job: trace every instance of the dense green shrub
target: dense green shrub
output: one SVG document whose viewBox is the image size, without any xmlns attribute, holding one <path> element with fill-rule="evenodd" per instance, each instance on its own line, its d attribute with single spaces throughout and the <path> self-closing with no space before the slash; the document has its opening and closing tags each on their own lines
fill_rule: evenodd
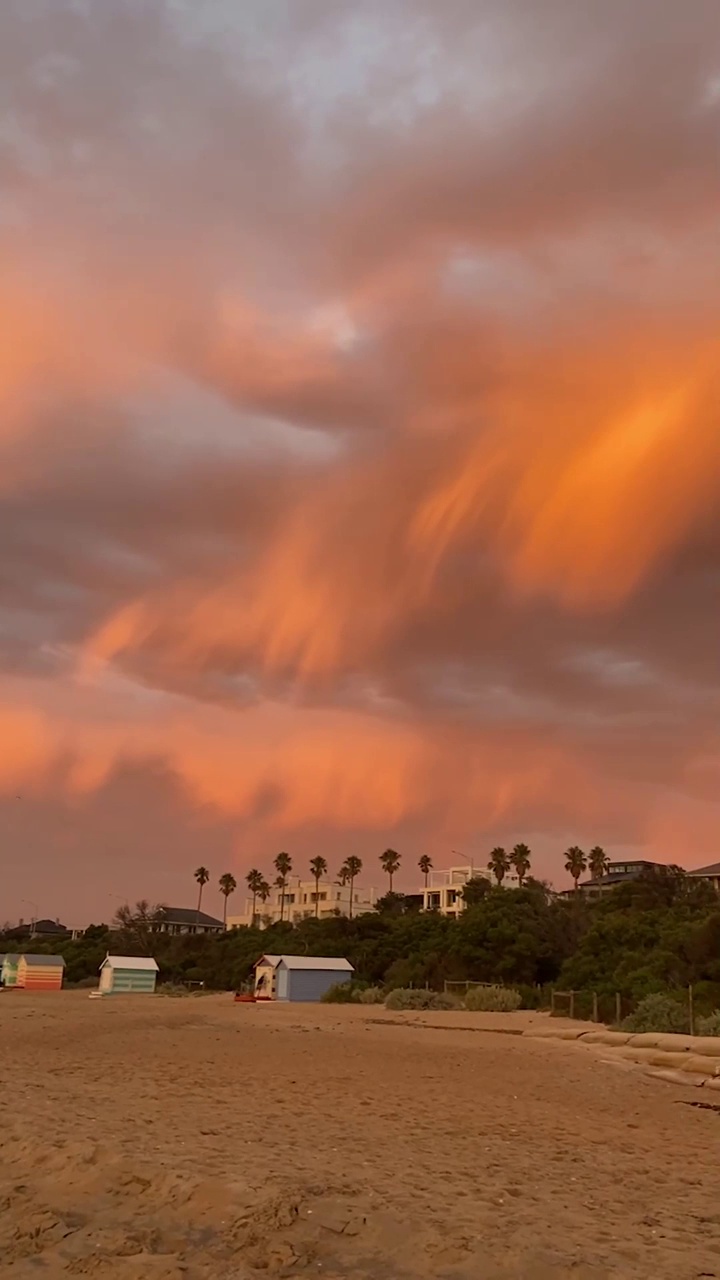
<svg viewBox="0 0 720 1280">
<path fill-rule="evenodd" d="M 385 1000 L 385 993 L 384 989 L 378 986 L 373 986 L 360 991 L 358 995 L 359 1003 L 363 1004 L 374 1005 L 383 1004 Z"/>
<path fill-rule="evenodd" d="M 481 1012 L 511 1012 L 520 1008 L 522 1002 L 520 993 L 514 989 L 497 986 L 478 986 L 468 989 L 464 1002 L 467 1010 Z"/>
<path fill-rule="evenodd" d="M 720 1036 L 720 1010 L 716 1010 L 707 1017 L 699 1019 L 696 1026 L 696 1033 L 703 1036 Z"/>
<path fill-rule="evenodd" d="M 623 1020 L 621 1029 L 635 1033 L 653 1032 L 666 1033 L 689 1033 L 689 1017 L 688 1010 L 676 1000 L 664 994 L 651 994 L 641 1001 L 635 1011 Z"/>
<path fill-rule="evenodd" d="M 449 996 L 423 989 L 410 989 L 396 988 L 389 993 L 385 1001 L 385 1007 L 390 1010 L 401 1011 L 417 1010 L 444 1011 L 452 1010 L 458 1007 L 456 1001 Z"/>
<path fill-rule="evenodd" d="M 354 1003 L 359 1000 L 360 992 L 358 985 L 352 982 L 344 982 L 333 985 L 322 995 L 321 1000 L 324 1003 Z"/>
</svg>

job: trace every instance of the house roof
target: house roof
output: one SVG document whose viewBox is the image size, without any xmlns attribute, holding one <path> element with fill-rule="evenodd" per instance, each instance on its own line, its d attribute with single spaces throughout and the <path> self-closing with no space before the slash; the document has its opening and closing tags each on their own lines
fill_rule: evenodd
<svg viewBox="0 0 720 1280">
<path fill-rule="evenodd" d="M 66 927 L 58 921 L 47 919 L 34 921 L 32 928 L 33 933 L 40 933 L 57 934 L 69 932 Z"/>
<path fill-rule="evenodd" d="M 315 957 L 309 956 L 281 956 L 278 961 L 283 963 L 288 970 L 328 970 L 353 972 L 354 968 L 346 958 Z"/>
<path fill-rule="evenodd" d="M 213 926 L 223 928 L 223 922 L 216 918 L 196 909 L 177 908 L 168 906 L 162 909 L 157 915 L 166 923 L 202 925 L 208 927 Z"/>
<path fill-rule="evenodd" d="M 720 876 L 720 862 L 718 862 L 704 867 L 693 869 L 688 872 L 689 875 L 696 876 Z"/>
<path fill-rule="evenodd" d="M 100 967 L 101 969 L 108 965 L 112 968 L 141 970 L 150 971 L 158 971 L 158 964 L 153 958 L 147 957 L 130 957 L 126 956 L 108 955 Z"/>
<path fill-rule="evenodd" d="M 278 955 L 271 955 L 267 954 L 260 957 L 255 966 L 256 967 L 263 965 L 270 965 L 274 967 L 277 965 L 282 957 Z"/>
<path fill-rule="evenodd" d="M 36 954 L 22 954 L 20 959 L 25 961 L 26 965 L 30 967 L 65 967 L 65 960 L 63 956 L 55 954 L 40 955 Z"/>
</svg>

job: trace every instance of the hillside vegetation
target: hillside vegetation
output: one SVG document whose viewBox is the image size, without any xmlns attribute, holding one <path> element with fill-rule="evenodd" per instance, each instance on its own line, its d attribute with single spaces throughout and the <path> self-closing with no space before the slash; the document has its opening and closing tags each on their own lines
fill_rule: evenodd
<svg viewBox="0 0 720 1280">
<path fill-rule="evenodd" d="M 636 882 L 620 886 L 597 903 L 555 897 L 534 880 L 519 889 L 493 888 L 455 920 L 435 914 L 403 910 L 401 895 L 394 894 L 391 909 L 350 920 L 343 917 L 278 924 L 268 929 L 242 928 L 217 936 L 169 936 L 151 933 L 145 920 L 111 932 L 106 925 L 91 926 L 81 938 L 50 943 L 32 942 L 32 950 L 61 952 L 66 960 L 66 983 L 73 984 L 94 979 L 107 952 L 153 955 L 159 963 L 161 982 L 201 982 L 211 989 L 236 989 L 250 978 L 254 962 L 263 952 L 347 956 L 361 982 L 392 987 L 426 986 L 441 991 L 445 981 L 491 982 L 518 988 L 526 1005 L 539 1002 L 541 987 L 595 991 L 608 1003 L 619 991 L 629 1007 L 654 992 L 672 992 L 693 984 L 700 1012 L 720 1006 L 720 900 L 714 889 L 673 869 L 650 872 Z M 14 936 L 0 934 L 0 951 L 31 949 Z"/>
</svg>

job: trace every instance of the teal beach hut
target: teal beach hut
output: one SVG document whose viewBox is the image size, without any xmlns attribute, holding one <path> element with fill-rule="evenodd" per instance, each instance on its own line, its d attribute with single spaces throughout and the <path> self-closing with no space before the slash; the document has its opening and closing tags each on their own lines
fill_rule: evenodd
<svg viewBox="0 0 720 1280">
<path fill-rule="evenodd" d="M 155 991 L 158 969 L 157 961 L 149 957 L 107 956 L 100 967 L 99 991 L 103 995 L 140 993 L 151 994 Z"/>
<path fill-rule="evenodd" d="M 0 967 L 0 981 L 5 988 L 13 987 L 17 985 L 18 973 L 18 967 L 20 959 L 19 954 L 6 954 L 0 957 L 1 962 Z"/>
</svg>

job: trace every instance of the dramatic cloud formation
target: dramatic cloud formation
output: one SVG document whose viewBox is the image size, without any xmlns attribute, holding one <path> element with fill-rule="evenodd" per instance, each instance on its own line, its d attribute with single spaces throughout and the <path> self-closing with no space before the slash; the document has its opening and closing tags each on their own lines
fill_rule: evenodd
<svg viewBox="0 0 720 1280">
<path fill-rule="evenodd" d="M 13 854 L 4 915 L 41 896 L 43 913 L 108 914 L 107 893 L 180 898 L 198 860 L 240 873 L 287 847 L 297 858 L 357 852 L 373 868 L 389 842 L 413 865 L 425 851 L 441 866 L 456 848 L 480 857 L 497 841 L 532 843 L 538 873 L 557 876 L 561 848 L 585 841 L 693 864 L 717 857 L 720 421 L 717 138 L 720 121 L 720 10 L 715 2 L 463 0 L 443 9 L 427 0 L 254 2 L 167 0 L 6 0 L 0 14 L 0 644 L 0 803 Z"/>
</svg>

